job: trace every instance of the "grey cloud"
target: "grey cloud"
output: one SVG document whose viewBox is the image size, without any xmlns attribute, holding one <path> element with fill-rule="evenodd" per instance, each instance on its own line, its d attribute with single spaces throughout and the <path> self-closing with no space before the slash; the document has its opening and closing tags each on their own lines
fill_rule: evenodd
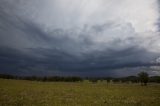
<svg viewBox="0 0 160 106">
<path fill-rule="evenodd" d="M 141 68 L 145 67 L 148 69 L 153 66 L 159 66 L 159 63 L 153 62 L 160 56 L 159 52 L 155 52 L 150 50 L 150 46 L 140 46 L 144 43 L 148 42 L 150 39 L 146 38 L 144 39 L 139 37 L 141 35 L 135 31 L 134 25 L 130 22 L 126 22 L 108 21 L 102 24 L 102 23 L 92 25 L 90 24 L 80 25 L 80 27 L 75 27 L 67 29 L 63 28 L 48 28 L 34 19 L 28 17 L 30 16 L 23 15 L 17 13 L 16 10 L 19 12 L 22 11 L 17 9 L 21 7 L 12 8 L 20 4 L 12 5 L 12 1 L 8 2 L 2 0 L 0 7 L 0 73 L 6 73 L 18 75 L 68 75 L 91 76 L 104 76 L 102 75 L 111 76 L 123 76 L 125 72 L 131 74 L 138 73 Z M 23 0 L 20 0 L 21 6 L 24 3 L 30 3 L 28 2 L 23 2 Z M 38 5 L 39 7 L 41 3 L 36 4 L 38 0 L 33 3 Z M 152 41 L 151 44 L 154 44 L 155 41 Z M 156 38 L 155 35 L 150 37 Z M 130 70 L 125 70 L 125 68 Z M 54 20 L 56 21 L 56 17 Z"/>
<path fill-rule="evenodd" d="M 129 49 L 127 49 L 123 51 L 118 51 L 120 52 L 109 50 L 101 53 L 97 53 L 90 55 L 83 55 L 83 57 L 86 60 L 82 60 L 71 55 L 61 52 L 63 51 L 49 50 L 40 48 L 32 49 L 31 51 L 39 55 L 43 55 L 44 57 L 27 56 L 22 53 L 21 52 L 16 50 L 3 48 L 3 50 L 1 46 L 1 69 L 6 70 L 6 72 L 18 75 L 25 75 L 26 72 L 31 74 L 40 75 L 50 75 L 51 72 L 53 76 L 59 74 L 64 75 L 73 75 L 79 73 L 79 75 L 89 76 L 91 75 L 95 75 L 92 73 L 97 73 L 97 75 L 102 76 L 99 74 L 104 73 L 106 75 L 113 76 L 108 73 L 112 73 L 117 72 L 113 70 L 127 68 L 144 67 L 157 66 L 160 64 L 153 63 L 149 63 L 144 59 L 149 60 L 151 59 L 145 59 L 148 57 L 153 54 L 148 53 L 147 55 L 146 51 L 135 49 L 137 48 L 130 48 L 130 53 L 129 51 L 128 53 Z M 138 53 L 140 54 L 135 54 Z"/>
<path fill-rule="evenodd" d="M 158 0 L 158 9 L 159 15 L 158 22 L 156 24 L 158 28 L 159 33 L 160 31 L 160 1 Z"/>
</svg>

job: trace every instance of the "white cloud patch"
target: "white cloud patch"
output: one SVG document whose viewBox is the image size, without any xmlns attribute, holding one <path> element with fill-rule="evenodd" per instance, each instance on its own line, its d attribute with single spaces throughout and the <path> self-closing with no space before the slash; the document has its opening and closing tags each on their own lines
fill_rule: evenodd
<svg viewBox="0 0 160 106">
<path fill-rule="evenodd" d="M 20 14 L 25 16 L 31 18 L 39 23 L 50 27 L 57 28 L 68 28 L 77 26 L 78 27 L 82 26 L 86 24 L 93 25 L 106 23 L 110 21 L 118 22 L 131 23 L 137 33 L 138 32 L 152 31 L 156 30 L 155 25 L 154 25 L 156 22 L 158 18 L 157 4 L 157 0 L 133 0 L 135 1 L 125 0 L 117 2 L 117 0 L 86 0 L 44 0 L 46 1 L 38 0 L 33 0 L 35 1 L 29 0 L 26 1 L 22 0 L 18 0 L 20 1 L 16 3 L 12 1 L 11 3 L 16 5 L 16 10 L 21 11 Z"/>
</svg>

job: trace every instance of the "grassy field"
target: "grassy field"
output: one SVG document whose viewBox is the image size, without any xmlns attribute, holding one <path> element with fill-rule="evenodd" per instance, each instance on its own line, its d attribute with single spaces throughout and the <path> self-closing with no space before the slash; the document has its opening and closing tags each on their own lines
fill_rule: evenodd
<svg viewBox="0 0 160 106">
<path fill-rule="evenodd" d="M 105 82 L 100 82 L 95 84 L 87 82 L 72 83 L 62 82 L 44 82 L 13 80 L 0 79 L 0 106 L 160 106 L 160 85 L 156 84 L 149 84 L 147 87 L 141 86 L 137 84 L 108 84 Z"/>
</svg>

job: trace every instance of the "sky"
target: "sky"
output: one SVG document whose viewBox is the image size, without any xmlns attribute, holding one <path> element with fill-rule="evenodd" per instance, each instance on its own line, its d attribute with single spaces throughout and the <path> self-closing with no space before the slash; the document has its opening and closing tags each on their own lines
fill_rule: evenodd
<svg viewBox="0 0 160 106">
<path fill-rule="evenodd" d="M 61 76 L 90 76 L 103 77 L 107 76 L 118 77 L 134 75 L 142 71 L 146 71 L 151 76 L 160 75 L 160 0 L 84 0 L 0 0 L 0 74 L 24 75 L 27 76 L 33 75 L 42 76 L 52 76 L 56 75 Z"/>
</svg>

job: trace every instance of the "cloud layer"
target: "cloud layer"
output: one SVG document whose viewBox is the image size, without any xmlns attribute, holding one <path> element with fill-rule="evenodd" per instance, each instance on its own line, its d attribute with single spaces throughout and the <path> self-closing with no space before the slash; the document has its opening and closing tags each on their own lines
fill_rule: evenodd
<svg viewBox="0 0 160 106">
<path fill-rule="evenodd" d="M 46 1 L 38 0 L 1 0 L 0 3 L 0 72 L 19 75 L 67 75 L 90 76 L 119 76 L 134 75 L 143 70 L 147 70 L 152 75 L 160 75 L 159 69 L 160 45 L 159 41 L 160 37 L 159 26 L 160 21 L 159 18 L 159 4 L 158 0 L 138 0 L 132 1 L 128 0 L 124 0 L 120 2 L 116 0 L 50 0 L 44 0 Z"/>
</svg>

